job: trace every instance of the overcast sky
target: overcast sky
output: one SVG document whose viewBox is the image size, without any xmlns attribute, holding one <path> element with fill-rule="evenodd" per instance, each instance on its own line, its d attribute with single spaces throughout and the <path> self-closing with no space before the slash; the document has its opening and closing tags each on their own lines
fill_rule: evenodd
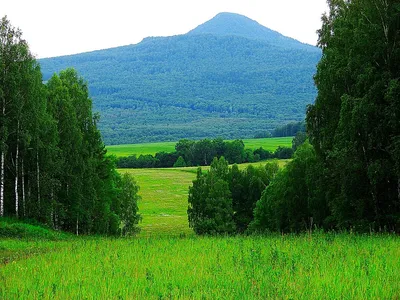
<svg viewBox="0 0 400 300">
<path fill-rule="evenodd" d="M 13 26 L 20 28 L 29 44 L 32 52 L 39 58 L 72 54 L 136 43 L 149 36 L 169 36 L 185 33 L 210 19 L 220 12 L 231 12 L 244 15 L 269 28 L 305 43 L 315 45 L 317 41 L 316 31 L 321 25 L 321 16 L 327 9 L 326 0 L 176 0 L 106 0 L 6 0 L 1 0 L 0 9 L 0 17 L 7 15 Z"/>
</svg>

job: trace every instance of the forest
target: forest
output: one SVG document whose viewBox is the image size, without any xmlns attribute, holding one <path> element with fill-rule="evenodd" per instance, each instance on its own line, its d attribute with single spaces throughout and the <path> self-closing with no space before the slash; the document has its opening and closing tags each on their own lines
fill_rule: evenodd
<svg viewBox="0 0 400 300">
<path fill-rule="evenodd" d="M 168 141 L 177 141 L 184 138 L 198 140 L 208 138 L 241 139 L 254 137 L 260 132 L 271 132 L 277 127 L 292 122 L 303 121 L 307 104 L 311 104 L 315 99 L 316 91 L 312 78 L 321 55 L 320 49 L 285 37 L 245 17 L 233 14 L 221 14 L 187 34 L 169 37 L 148 37 L 138 44 L 74 55 L 44 59 L 40 60 L 44 80 L 48 80 L 53 74 L 72 66 L 88 81 L 90 94 L 93 99 L 94 110 L 102 115 L 98 124 L 106 145 Z"/>
<path fill-rule="evenodd" d="M 134 232 L 139 219 L 137 203 L 138 197 L 138 187 L 132 177 L 126 174 L 122 176 L 115 170 L 115 161 L 107 156 L 97 124 L 99 117 L 92 112 L 92 101 L 89 95 L 87 82 L 80 77 L 74 69 L 67 69 L 53 76 L 43 84 L 40 66 L 30 52 L 27 42 L 22 39 L 22 32 L 11 25 L 7 17 L 2 17 L 0 25 L 0 102 L 0 217 L 9 216 L 24 219 L 32 219 L 56 229 L 83 234 L 97 233 L 102 234 L 115 234 L 122 230 L 126 233 Z"/>
</svg>

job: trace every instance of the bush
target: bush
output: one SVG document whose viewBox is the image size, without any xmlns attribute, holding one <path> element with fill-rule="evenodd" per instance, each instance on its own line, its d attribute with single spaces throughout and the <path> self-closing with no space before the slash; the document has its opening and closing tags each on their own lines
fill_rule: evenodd
<svg viewBox="0 0 400 300">
<path fill-rule="evenodd" d="M 39 239 L 58 240 L 65 239 L 71 237 L 71 235 L 61 232 L 54 231 L 50 229 L 43 226 L 35 225 L 28 224 L 18 220 L 14 220 L 3 218 L 0 221 L 0 238 L 18 238 Z"/>
<path fill-rule="evenodd" d="M 173 167 L 186 167 L 186 163 L 182 156 L 179 156 L 175 163 L 174 163 Z"/>
</svg>

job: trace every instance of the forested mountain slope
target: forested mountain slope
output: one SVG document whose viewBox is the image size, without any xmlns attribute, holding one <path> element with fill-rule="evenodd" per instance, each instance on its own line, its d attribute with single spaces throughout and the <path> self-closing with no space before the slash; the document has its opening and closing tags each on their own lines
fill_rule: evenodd
<svg viewBox="0 0 400 300">
<path fill-rule="evenodd" d="M 303 44 L 264 27 L 246 17 L 234 14 L 223 13 L 184 35 L 168 37 L 148 37 L 138 44 L 74 55 L 40 60 L 45 81 L 55 72 L 68 67 L 73 67 L 88 80 L 94 107 L 101 115 L 99 127 L 107 144 L 115 144 L 171 140 L 175 141 L 181 138 L 198 139 L 208 137 L 238 138 L 251 137 L 260 131 L 271 130 L 279 125 L 304 119 L 306 105 L 313 102 L 316 94 L 312 78 L 321 55 L 319 48 Z"/>
</svg>

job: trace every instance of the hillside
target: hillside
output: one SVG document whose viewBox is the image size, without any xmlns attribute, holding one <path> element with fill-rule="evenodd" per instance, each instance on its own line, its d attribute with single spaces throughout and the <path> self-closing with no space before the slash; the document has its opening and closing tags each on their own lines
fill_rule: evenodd
<svg viewBox="0 0 400 300">
<path fill-rule="evenodd" d="M 211 20 L 203 24 L 188 32 L 187 35 L 196 35 L 209 34 L 219 36 L 236 36 L 263 41 L 267 43 L 278 47 L 290 49 L 315 50 L 313 46 L 301 43 L 294 39 L 284 36 L 278 32 L 272 30 L 261 25 L 257 22 L 242 15 L 231 13 L 220 13 Z"/>
<path fill-rule="evenodd" d="M 319 48 L 303 44 L 264 27 L 246 17 L 234 14 L 223 13 L 184 35 L 168 37 L 148 37 L 138 44 L 74 55 L 40 60 L 45 81 L 54 73 L 69 67 L 74 67 L 88 81 L 95 108 L 101 115 L 100 127 L 106 144 L 116 144 L 174 140 L 184 138 L 199 139 L 219 136 L 226 139 L 252 137 L 258 132 L 272 129 L 279 125 L 304 119 L 306 105 L 313 102 L 316 94 L 312 78 L 321 55 Z"/>
</svg>

